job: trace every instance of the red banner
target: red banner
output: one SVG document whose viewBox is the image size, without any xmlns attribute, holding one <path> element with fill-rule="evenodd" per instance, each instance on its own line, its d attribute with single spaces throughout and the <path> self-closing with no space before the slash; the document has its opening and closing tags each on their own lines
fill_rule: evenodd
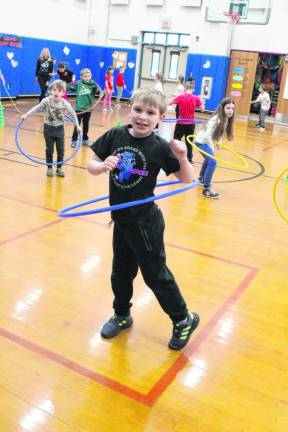
<svg viewBox="0 0 288 432">
<path fill-rule="evenodd" d="M 19 36 L 7 35 L 0 35 L 0 46 L 15 47 L 20 48 L 22 47 L 22 43 L 21 38 L 17 37 Z"/>
</svg>

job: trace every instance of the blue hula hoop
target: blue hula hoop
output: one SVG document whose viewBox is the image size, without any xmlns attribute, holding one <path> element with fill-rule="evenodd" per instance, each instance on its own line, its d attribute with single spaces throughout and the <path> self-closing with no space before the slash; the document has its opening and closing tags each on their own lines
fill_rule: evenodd
<svg viewBox="0 0 288 432">
<path fill-rule="evenodd" d="M 172 118 L 164 118 L 162 121 L 162 122 L 167 123 L 176 123 L 176 125 L 179 121 L 188 122 L 192 122 L 194 124 L 199 124 L 203 123 L 203 119 L 193 118 L 195 119 L 183 118 L 174 118 L 170 117 Z"/>
<path fill-rule="evenodd" d="M 71 211 L 90 204 L 99 202 L 108 199 L 110 195 L 107 195 L 80 203 L 67 207 L 63 209 L 58 212 L 58 216 L 64 218 L 84 216 L 94 214 L 124 209 L 129 207 L 136 206 L 148 203 L 175 195 L 184 192 L 197 186 L 199 181 L 193 180 L 192 182 L 176 190 L 137 200 L 114 205 L 100 208 L 96 209 L 80 211 L 76 212 L 69 212 Z M 180 180 L 176 180 L 174 181 L 170 181 L 158 183 L 155 187 L 160 187 L 182 183 Z"/>
<path fill-rule="evenodd" d="M 48 163 L 46 161 L 42 161 L 37 159 L 33 157 L 24 150 L 20 144 L 19 141 L 18 137 L 19 131 L 24 121 L 23 117 L 17 124 L 15 132 L 15 142 L 17 147 L 21 154 L 27 158 L 31 161 L 42 165 L 51 166 L 55 166 L 62 165 L 66 163 L 72 159 L 77 154 L 80 149 L 82 140 L 82 134 L 79 134 L 78 142 L 76 147 L 73 153 L 66 159 L 61 162 L 56 162 L 58 161 L 46 164 Z M 65 115 L 65 119 L 66 118 L 73 123 L 74 123 L 72 119 L 69 116 Z"/>
</svg>

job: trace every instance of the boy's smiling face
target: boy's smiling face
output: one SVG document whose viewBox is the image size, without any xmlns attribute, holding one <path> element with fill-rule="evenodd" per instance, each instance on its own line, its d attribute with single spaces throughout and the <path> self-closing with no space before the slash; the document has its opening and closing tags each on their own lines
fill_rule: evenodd
<svg viewBox="0 0 288 432">
<path fill-rule="evenodd" d="M 129 130 L 132 135 L 139 138 L 149 136 L 164 116 L 160 114 L 159 109 L 147 103 L 140 100 L 135 100 L 131 108 L 129 116 L 130 122 L 133 128 Z"/>
</svg>

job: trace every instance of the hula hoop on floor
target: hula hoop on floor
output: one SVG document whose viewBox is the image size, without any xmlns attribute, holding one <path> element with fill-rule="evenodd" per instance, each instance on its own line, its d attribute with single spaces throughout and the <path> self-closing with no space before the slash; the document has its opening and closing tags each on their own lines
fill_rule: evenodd
<svg viewBox="0 0 288 432">
<path fill-rule="evenodd" d="M 288 216 L 285 215 L 283 211 L 280 207 L 276 196 L 276 190 L 279 183 L 283 175 L 288 171 L 288 167 L 283 170 L 282 170 L 276 179 L 274 184 L 273 187 L 273 201 L 277 211 L 284 221 L 288 223 Z"/>
<path fill-rule="evenodd" d="M 79 133 L 79 137 L 78 140 L 77 145 L 73 153 L 67 158 L 61 162 L 57 162 L 47 163 L 46 161 L 42 161 L 35 158 L 25 151 L 20 144 L 19 141 L 18 137 L 19 131 L 24 121 L 23 117 L 18 123 L 16 127 L 15 134 L 15 142 L 17 147 L 21 154 L 27 158 L 31 161 L 38 164 L 49 166 L 55 166 L 62 165 L 66 163 L 72 159 L 78 152 L 81 146 L 82 138 L 82 134 Z M 69 119 L 72 123 L 74 123 L 72 119 L 69 116 L 65 115 L 65 118 Z"/>
<path fill-rule="evenodd" d="M 186 137 L 186 138 L 189 144 L 194 148 L 204 155 L 209 157 L 221 163 L 230 167 L 239 169 L 246 168 L 248 167 L 248 163 L 243 156 L 242 156 L 234 150 L 230 148 L 230 147 L 223 144 L 219 144 L 222 148 L 226 150 L 238 158 L 243 164 L 241 165 L 230 162 L 212 155 L 199 148 L 195 143 L 193 143 L 191 139 L 194 135 L 190 135 Z"/>
<path fill-rule="evenodd" d="M 99 84 L 94 81 L 96 85 L 100 91 L 99 96 L 95 103 L 88 109 L 81 111 L 75 111 L 77 115 L 78 114 L 83 114 L 87 112 L 92 112 L 92 111 L 101 101 L 104 94 Z M 68 92 L 69 91 L 68 88 L 70 85 L 73 85 L 79 81 L 73 81 L 70 83 L 66 84 L 66 88 Z M 68 95 L 69 97 L 69 94 Z"/>
<path fill-rule="evenodd" d="M 193 180 L 192 182 L 176 190 L 153 196 L 146 198 L 114 205 L 104 207 L 96 209 L 87 210 L 75 212 L 70 211 L 86 206 L 90 204 L 99 202 L 108 199 L 110 195 L 107 195 L 80 203 L 67 207 L 63 209 L 58 212 L 58 216 L 64 218 L 76 217 L 83 216 L 100 213 L 119 210 L 148 203 L 175 195 L 196 187 L 199 181 Z M 155 187 L 160 187 L 182 183 L 181 181 L 177 180 L 175 181 L 170 181 L 158 183 Z"/>
</svg>

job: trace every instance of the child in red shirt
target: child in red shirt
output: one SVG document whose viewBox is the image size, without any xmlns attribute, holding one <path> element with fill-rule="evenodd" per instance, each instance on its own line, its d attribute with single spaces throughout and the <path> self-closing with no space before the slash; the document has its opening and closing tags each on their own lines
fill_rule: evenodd
<svg viewBox="0 0 288 432">
<path fill-rule="evenodd" d="M 114 68 L 112 67 L 108 67 L 106 72 L 105 79 L 105 85 L 104 90 L 105 94 L 104 101 L 104 111 L 113 111 L 111 106 L 111 102 L 113 91 L 113 78 Z"/>
<path fill-rule="evenodd" d="M 189 162 L 192 163 L 192 147 L 187 141 L 186 137 L 190 135 L 194 135 L 195 126 L 194 119 L 195 108 L 198 106 L 203 113 L 205 110 L 204 104 L 201 97 L 192 95 L 193 84 L 187 81 L 184 85 L 184 93 L 179 95 L 172 100 L 168 105 L 177 104 L 179 107 L 179 117 L 176 121 L 176 124 L 174 134 L 174 139 L 181 140 L 184 135 L 187 148 L 187 157 Z"/>
<path fill-rule="evenodd" d="M 117 76 L 116 80 L 117 96 L 116 103 L 119 108 L 121 107 L 120 102 L 121 96 L 122 98 L 123 91 L 126 87 L 124 80 L 124 67 L 120 66 L 122 67 L 119 67 L 119 72 Z"/>
</svg>

